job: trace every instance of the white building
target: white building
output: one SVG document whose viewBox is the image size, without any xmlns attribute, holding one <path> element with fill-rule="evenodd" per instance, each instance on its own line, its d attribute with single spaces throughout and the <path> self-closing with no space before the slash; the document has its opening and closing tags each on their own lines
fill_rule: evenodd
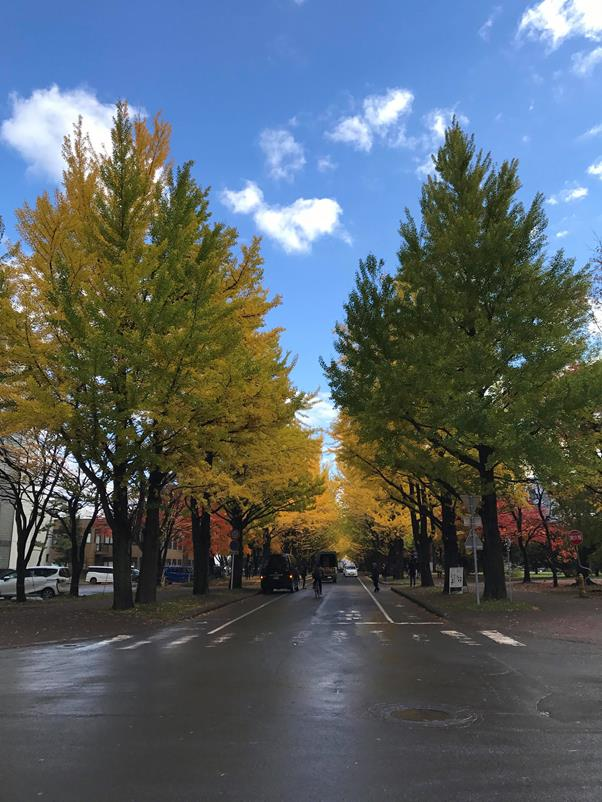
<svg viewBox="0 0 602 802">
<path fill-rule="evenodd" d="M 3 500 L 0 504 L 0 569 L 9 568 L 16 568 L 17 556 L 17 532 L 14 509 L 7 501 Z M 43 526 L 39 534 L 39 540 L 33 550 L 29 563 L 31 565 L 37 565 L 42 551 L 42 563 L 48 563 L 50 539 L 46 537 L 49 530 L 50 518 L 47 526 Z"/>
</svg>

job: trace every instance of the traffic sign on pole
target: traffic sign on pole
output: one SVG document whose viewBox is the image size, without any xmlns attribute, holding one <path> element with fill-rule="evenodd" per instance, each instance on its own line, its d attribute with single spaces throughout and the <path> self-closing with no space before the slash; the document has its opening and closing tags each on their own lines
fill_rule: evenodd
<svg viewBox="0 0 602 802">
<path fill-rule="evenodd" d="M 583 541 L 583 537 L 582 533 L 578 530 L 572 530 L 568 532 L 568 536 L 570 541 L 573 545 L 580 545 Z"/>
<path fill-rule="evenodd" d="M 462 495 L 461 498 L 463 504 L 466 510 L 471 514 L 476 513 L 480 501 L 480 497 L 475 495 Z"/>
<path fill-rule="evenodd" d="M 240 533 L 237 529 L 233 529 L 231 532 L 231 538 L 234 542 L 235 541 L 240 539 Z"/>
<path fill-rule="evenodd" d="M 239 544 L 236 540 L 232 540 L 230 543 L 230 551 L 233 553 L 238 553 L 239 551 Z"/>
</svg>

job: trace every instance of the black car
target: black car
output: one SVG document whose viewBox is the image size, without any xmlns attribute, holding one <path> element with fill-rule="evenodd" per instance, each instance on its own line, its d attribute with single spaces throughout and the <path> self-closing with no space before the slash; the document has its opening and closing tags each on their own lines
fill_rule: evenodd
<svg viewBox="0 0 602 802">
<path fill-rule="evenodd" d="M 299 572 L 294 560 L 291 555 L 285 554 L 272 554 L 262 567 L 260 576 L 261 582 L 261 588 L 264 593 L 270 593 L 276 589 L 283 589 L 291 592 L 299 590 Z"/>
</svg>

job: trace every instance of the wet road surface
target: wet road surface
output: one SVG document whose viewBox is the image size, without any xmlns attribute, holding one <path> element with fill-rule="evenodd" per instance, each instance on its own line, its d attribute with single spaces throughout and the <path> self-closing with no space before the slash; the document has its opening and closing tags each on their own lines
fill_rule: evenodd
<svg viewBox="0 0 602 802">
<path fill-rule="evenodd" d="M 459 630 L 385 589 L 375 597 L 360 580 L 349 578 L 324 587 L 324 598 L 316 601 L 311 590 L 251 598 L 141 639 L 125 635 L 92 642 L 0 651 L 0 802 L 54 800 L 58 802 L 238 800 L 540 800 L 602 800 L 602 724 L 600 650 L 593 646 L 544 639 L 516 640 L 511 632 Z"/>
</svg>

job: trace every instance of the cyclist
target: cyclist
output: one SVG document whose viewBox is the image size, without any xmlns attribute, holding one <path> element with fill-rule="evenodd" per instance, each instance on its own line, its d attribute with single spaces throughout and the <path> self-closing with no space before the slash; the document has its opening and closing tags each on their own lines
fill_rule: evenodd
<svg viewBox="0 0 602 802">
<path fill-rule="evenodd" d="M 313 586 L 317 597 L 322 595 L 322 580 L 323 574 L 322 569 L 319 564 L 316 564 L 312 573 L 312 576 L 314 580 Z"/>
</svg>

